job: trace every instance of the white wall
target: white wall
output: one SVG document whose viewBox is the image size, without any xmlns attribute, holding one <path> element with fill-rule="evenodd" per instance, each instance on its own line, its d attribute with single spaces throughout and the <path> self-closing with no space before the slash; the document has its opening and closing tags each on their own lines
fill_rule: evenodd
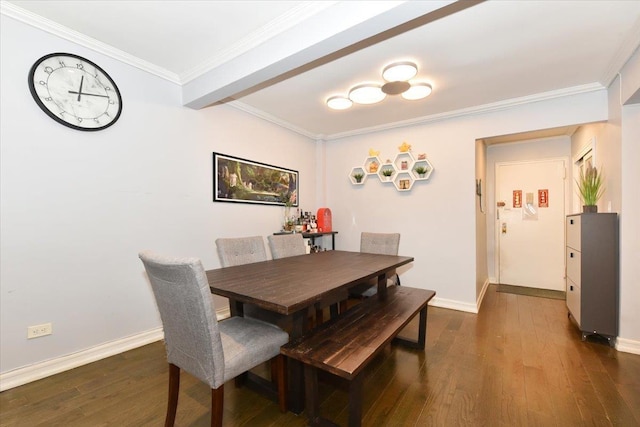
<svg viewBox="0 0 640 427">
<path fill-rule="evenodd" d="M 640 184 L 640 170 L 638 163 L 640 156 L 640 104 L 622 106 L 622 162 L 621 171 L 623 184 L 622 189 L 622 203 L 623 210 L 619 218 L 620 232 L 620 334 L 621 338 L 618 343 L 618 348 L 640 354 Z"/>
<path fill-rule="evenodd" d="M 501 144 L 490 145 L 487 149 L 487 261 L 488 272 L 491 282 L 497 283 L 497 256 L 496 216 L 496 197 L 495 193 L 496 179 L 496 163 L 557 158 L 565 158 L 570 159 L 571 141 L 569 136 L 564 136 Z M 561 202 L 569 202 L 572 178 L 570 165 L 568 165 L 565 183 L 565 199 Z M 565 203 L 568 209 L 569 203 Z"/>
<path fill-rule="evenodd" d="M 2 125 L 0 129 L 1 192 L 0 373 L 69 354 L 160 327 L 160 319 L 137 252 L 150 248 L 167 254 L 200 257 L 206 268 L 219 267 L 214 240 L 220 236 L 267 235 L 280 228 L 283 211 L 281 207 L 212 203 L 212 151 L 216 151 L 300 171 L 302 208 L 315 210 L 316 188 L 315 142 L 224 105 L 197 111 L 181 107 L 180 87 L 119 62 L 1 15 L 1 101 Z M 26 82 L 29 69 L 38 58 L 52 52 L 68 52 L 87 57 L 103 67 L 117 83 L 123 96 L 123 113 L 118 123 L 101 132 L 81 132 L 62 126 L 45 115 L 33 101 Z M 26 326 L 53 322 L 53 335 L 27 341 Z"/>
<path fill-rule="evenodd" d="M 610 108 L 619 108 L 622 128 L 621 137 L 621 213 L 619 218 L 620 234 L 620 335 L 617 346 L 619 349 L 640 354 L 640 186 L 640 169 L 637 164 L 640 157 L 640 81 L 640 49 L 634 54 L 622 69 L 617 80 L 622 80 L 620 98 L 616 97 L 616 84 L 610 90 Z"/>
<path fill-rule="evenodd" d="M 487 182 L 487 148 L 482 140 L 476 140 L 475 147 L 475 159 L 476 179 L 480 180 L 480 184 L 481 198 L 476 194 L 476 220 L 475 224 L 476 230 L 476 299 L 479 306 L 489 281 L 489 277 L 487 265 L 487 224 L 489 216 L 487 214 L 487 195 L 488 191 Z"/>
<path fill-rule="evenodd" d="M 388 231 L 401 233 L 400 254 L 413 256 L 416 261 L 402 271 L 403 284 L 436 290 L 436 304 L 471 311 L 476 311 L 476 244 L 475 149 L 476 139 L 606 119 L 606 91 L 601 91 L 514 107 L 508 109 L 330 141 L 326 142 L 327 180 L 327 204 L 332 209 L 334 226 L 340 233 L 336 245 L 341 249 L 358 250 L 360 231 Z M 410 192 L 399 193 L 391 185 L 369 178 L 363 186 L 353 186 L 347 176 L 353 167 L 362 165 L 370 147 L 381 151 L 381 159 L 393 158 L 403 140 L 412 145 L 414 153 L 426 152 L 435 169 L 429 181 L 415 183 Z"/>
</svg>

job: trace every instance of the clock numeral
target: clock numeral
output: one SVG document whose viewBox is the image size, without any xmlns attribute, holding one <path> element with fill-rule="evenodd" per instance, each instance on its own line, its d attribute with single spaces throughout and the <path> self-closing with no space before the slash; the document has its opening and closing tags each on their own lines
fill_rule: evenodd
<svg viewBox="0 0 640 427">
<path fill-rule="evenodd" d="M 53 72 L 53 68 L 48 66 L 47 65 L 44 69 L 45 73 L 50 74 Z"/>
<path fill-rule="evenodd" d="M 99 124 L 100 122 L 98 118 L 95 118 L 93 119 L 95 123 Z"/>
<path fill-rule="evenodd" d="M 80 117 L 77 117 L 77 121 L 80 123 L 84 120 Z"/>
<path fill-rule="evenodd" d="M 111 117 L 109 113 L 107 112 L 105 112 L 104 115 L 110 118 Z"/>
<path fill-rule="evenodd" d="M 110 87 L 106 86 L 105 87 L 104 89 L 107 91 L 111 91 L 112 89 Z"/>
<path fill-rule="evenodd" d="M 66 67 L 65 63 L 63 61 L 59 61 L 60 66 L 62 67 Z"/>
<path fill-rule="evenodd" d="M 46 96 L 45 101 L 50 101 L 48 102 L 52 101 L 52 98 L 51 97 L 47 97 Z"/>
<path fill-rule="evenodd" d="M 47 86 L 47 83 L 46 82 L 41 80 L 40 82 L 39 80 L 39 84 L 43 86 Z"/>
<path fill-rule="evenodd" d="M 109 104 L 111 105 L 115 105 L 115 102 L 113 100 L 109 99 Z"/>
<path fill-rule="evenodd" d="M 82 70 L 84 69 L 84 65 L 80 63 L 78 63 L 77 66 L 78 69 Z"/>
</svg>

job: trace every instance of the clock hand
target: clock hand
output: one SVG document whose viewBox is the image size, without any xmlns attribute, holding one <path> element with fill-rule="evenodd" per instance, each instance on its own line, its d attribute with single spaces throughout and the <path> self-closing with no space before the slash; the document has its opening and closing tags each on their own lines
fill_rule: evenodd
<svg viewBox="0 0 640 427">
<path fill-rule="evenodd" d="M 87 95 L 87 96 L 102 97 L 109 98 L 109 96 L 97 94 L 93 94 L 84 92 L 70 91 L 67 92 L 73 94 L 78 94 L 80 97 L 80 94 Z"/>
<path fill-rule="evenodd" d="M 77 101 L 80 102 L 81 98 L 83 82 L 84 76 L 82 76 L 81 79 L 80 87 L 78 93 Z"/>
</svg>

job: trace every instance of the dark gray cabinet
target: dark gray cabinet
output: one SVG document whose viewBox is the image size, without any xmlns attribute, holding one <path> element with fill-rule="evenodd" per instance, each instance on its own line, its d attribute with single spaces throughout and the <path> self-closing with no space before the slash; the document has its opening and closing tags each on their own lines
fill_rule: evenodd
<svg viewBox="0 0 640 427">
<path fill-rule="evenodd" d="M 582 332 L 582 339 L 591 334 L 597 334 L 606 337 L 613 347 L 618 333 L 618 272 L 619 268 L 618 253 L 618 217 L 616 213 L 585 213 L 566 216 L 566 274 L 567 280 L 566 301 L 569 313 L 574 319 Z"/>
</svg>

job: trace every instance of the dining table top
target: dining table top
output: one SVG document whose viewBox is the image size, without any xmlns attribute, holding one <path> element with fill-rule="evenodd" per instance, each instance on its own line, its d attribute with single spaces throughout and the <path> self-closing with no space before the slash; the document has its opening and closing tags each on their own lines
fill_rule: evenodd
<svg viewBox="0 0 640 427">
<path fill-rule="evenodd" d="M 344 251 L 325 251 L 317 253 L 283 258 L 229 267 L 207 270 L 206 274 L 212 293 L 243 303 L 250 303 L 272 312 L 288 315 L 311 306 L 326 297 L 372 279 L 391 275 L 398 267 L 411 263 L 414 257 L 372 254 Z"/>
</svg>

